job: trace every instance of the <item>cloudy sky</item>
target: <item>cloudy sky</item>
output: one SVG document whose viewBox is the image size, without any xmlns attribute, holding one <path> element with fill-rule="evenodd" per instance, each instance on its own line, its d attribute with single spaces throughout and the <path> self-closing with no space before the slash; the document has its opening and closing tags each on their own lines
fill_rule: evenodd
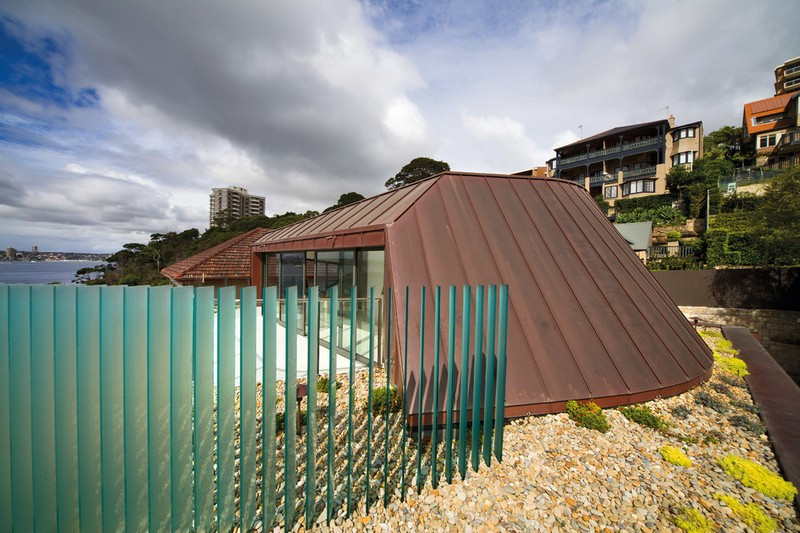
<svg viewBox="0 0 800 533">
<path fill-rule="evenodd" d="M 740 125 L 743 103 L 771 96 L 774 66 L 800 54 L 800 8 L 795 0 L 773 1 L 687 0 L 667 1 L 415 1 L 383 0 L 267 1 L 47 1 L 0 2 L 0 248 L 112 252 L 129 242 L 147 242 L 150 233 L 208 227 L 208 196 L 212 187 L 238 185 L 266 198 L 268 214 L 326 208 L 349 190 L 371 195 L 382 191 L 384 181 L 417 155 L 446 160 L 454 170 L 508 173 L 540 165 L 553 156 L 552 148 L 618 125 L 667 118 L 669 108 L 679 123 L 703 120 L 707 132 L 724 125 Z"/>
</svg>

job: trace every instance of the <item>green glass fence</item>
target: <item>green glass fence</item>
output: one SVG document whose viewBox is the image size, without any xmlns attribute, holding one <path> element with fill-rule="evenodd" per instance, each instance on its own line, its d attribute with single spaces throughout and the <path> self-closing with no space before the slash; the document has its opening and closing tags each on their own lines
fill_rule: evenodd
<svg viewBox="0 0 800 533">
<path fill-rule="evenodd" d="M 354 287 L 343 303 L 333 294 L 323 302 L 316 288 L 301 296 L 292 287 L 280 296 L 273 286 L 258 294 L 254 289 L 219 288 L 216 301 L 213 287 L 0 286 L 0 531 L 188 530 L 293 529 L 300 521 L 307 529 L 355 511 L 406 497 L 406 483 L 435 486 L 441 481 L 436 456 L 444 454 L 444 480 L 451 483 L 455 466 L 463 479 L 468 464 L 478 471 L 480 458 L 502 460 L 508 309 L 508 286 L 463 287 L 460 299 L 452 286 L 443 300 L 438 286 L 428 302 L 425 287 L 393 297 L 391 289 L 378 296 L 370 289 L 366 304 L 367 364 L 357 364 L 354 322 L 358 320 Z M 349 335 L 347 356 L 322 344 L 320 330 L 326 330 L 328 345 L 341 346 L 340 334 Z M 409 326 L 409 308 L 419 310 L 422 321 L 417 339 Z M 434 353 L 425 354 L 425 315 Z M 285 326 L 279 323 L 279 305 L 285 305 Z M 327 390 L 316 383 L 320 374 L 327 379 Z M 409 355 L 419 357 L 409 369 Z"/>
</svg>

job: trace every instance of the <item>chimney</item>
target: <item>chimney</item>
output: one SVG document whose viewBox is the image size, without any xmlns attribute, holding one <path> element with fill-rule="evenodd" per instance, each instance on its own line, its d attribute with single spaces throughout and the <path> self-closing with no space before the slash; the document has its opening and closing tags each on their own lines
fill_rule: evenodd
<svg viewBox="0 0 800 533">
<path fill-rule="evenodd" d="M 668 119 L 670 128 L 674 128 L 675 126 L 675 118 L 673 114 L 670 114 Z"/>
</svg>

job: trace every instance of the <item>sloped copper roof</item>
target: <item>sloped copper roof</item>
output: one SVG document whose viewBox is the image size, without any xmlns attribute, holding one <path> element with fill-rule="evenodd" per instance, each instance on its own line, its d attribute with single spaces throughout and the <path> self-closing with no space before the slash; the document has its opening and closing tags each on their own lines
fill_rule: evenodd
<svg viewBox="0 0 800 533">
<path fill-rule="evenodd" d="M 269 233 L 271 229 L 261 228 L 256 228 L 216 246 L 164 268 L 160 272 L 168 278 L 178 281 L 197 279 L 249 279 L 251 264 L 251 245 L 257 239 Z"/>
<path fill-rule="evenodd" d="M 272 248 L 268 245 L 298 240 L 310 241 L 314 239 L 322 238 L 374 229 L 381 230 L 400 216 L 435 183 L 435 178 L 430 178 L 362 200 L 279 229 L 261 237 L 254 244 L 254 251 L 265 251 Z"/>
<path fill-rule="evenodd" d="M 394 289 L 394 317 L 405 316 L 405 286 L 412 288 L 409 307 L 408 385 L 413 392 L 420 382 L 419 340 L 420 314 L 419 290 L 424 284 L 427 288 L 425 381 L 429 386 L 433 370 L 433 286 L 442 286 L 441 317 L 448 317 L 447 286 L 456 284 L 460 297 L 463 285 L 508 283 L 510 295 L 506 411 L 509 416 L 561 411 L 568 399 L 592 399 L 602 406 L 626 404 L 683 392 L 710 376 L 712 355 L 688 322 L 583 188 L 565 180 L 448 172 L 402 189 L 380 195 L 264 236 L 252 247 L 272 250 L 295 249 L 298 243 L 332 246 L 315 238 L 333 231 L 344 240 L 367 230 L 379 234 L 385 253 L 387 283 Z M 404 337 L 395 321 L 393 335 L 396 357 L 404 352 Z M 432 390 L 426 385 L 423 413 L 432 413 Z M 393 380 L 400 381 L 399 361 L 393 362 Z M 441 340 L 447 339 L 446 324 L 442 324 Z M 460 332 L 454 349 L 460 354 Z M 410 413 L 421 412 L 415 402 Z M 444 367 L 439 375 L 446 380 Z"/>
<path fill-rule="evenodd" d="M 591 398 L 603 405 L 618 405 L 681 392 L 709 377 L 712 363 L 710 350 L 583 188 L 562 180 L 448 173 L 438 178 L 431 188 L 387 229 L 386 248 L 398 314 L 404 307 L 404 287 L 441 286 L 445 294 L 448 286 L 470 284 L 508 283 L 510 299 L 508 349 L 507 411 L 511 416 L 562 410 L 566 400 Z M 409 346 L 409 369 L 418 368 L 418 356 L 413 346 Z M 419 330 L 419 315 L 411 317 L 412 333 Z M 412 316 L 419 307 L 418 292 L 411 301 Z M 442 306 L 442 316 L 447 316 L 446 301 Z M 461 352 L 459 335 L 455 352 Z M 426 372 L 426 380 L 432 373 L 432 364 Z M 431 409 L 429 397 L 424 411 Z M 428 304 L 434 303 L 431 291 Z"/>
</svg>

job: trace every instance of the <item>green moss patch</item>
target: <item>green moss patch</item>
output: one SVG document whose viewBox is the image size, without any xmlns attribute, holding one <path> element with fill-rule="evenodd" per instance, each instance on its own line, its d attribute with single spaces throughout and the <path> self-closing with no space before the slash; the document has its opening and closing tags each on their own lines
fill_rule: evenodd
<svg viewBox="0 0 800 533">
<path fill-rule="evenodd" d="M 692 464 L 691 460 L 679 448 L 672 446 L 666 445 L 659 448 L 659 452 L 664 460 L 672 464 L 683 467 L 690 467 Z"/>
<path fill-rule="evenodd" d="M 707 518 L 694 508 L 681 507 L 676 515 L 671 518 L 672 523 L 677 527 L 688 533 L 709 533 L 716 529 L 716 524 Z"/>
<path fill-rule="evenodd" d="M 611 428 L 605 415 L 600 407 L 593 402 L 580 403 L 570 399 L 566 404 L 566 409 L 569 417 L 579 425 L 589 429 L 594 429 L 603 433 L 607 432 Z"/>
<path fill-rule="evenodd" d="M 798 491 L 791 482 L 785 480 L 780 476 L 755 462 L 736 456 L 730 455 L 718 460 L 718 463 L 726 473 L 746 486 L 758 491 L 767 496 L 778 499 L 784 499 L 790 501 L 797 495 Z"/>
<path fill-rule="evenodd" d="M 748 526 L 758 533 L 770 533 L 778 530 L 778 525 L 776 521 L 765 514 L 765 513 L 756 503 L 743 504 L 733 497 L 718 493 L 715 493 L 714 498 L 728 506 L 733 512 L 738 517 Z"/>
<path fill-rule="evenodd" d="M 714 354 L 714 358 L 719 367 L 723 370 L 737 376 L 742 377 L 749 375 L 746 363 L 740 358 L 729 356 L 724 356 L 715 351 Z"/>
</svg>

